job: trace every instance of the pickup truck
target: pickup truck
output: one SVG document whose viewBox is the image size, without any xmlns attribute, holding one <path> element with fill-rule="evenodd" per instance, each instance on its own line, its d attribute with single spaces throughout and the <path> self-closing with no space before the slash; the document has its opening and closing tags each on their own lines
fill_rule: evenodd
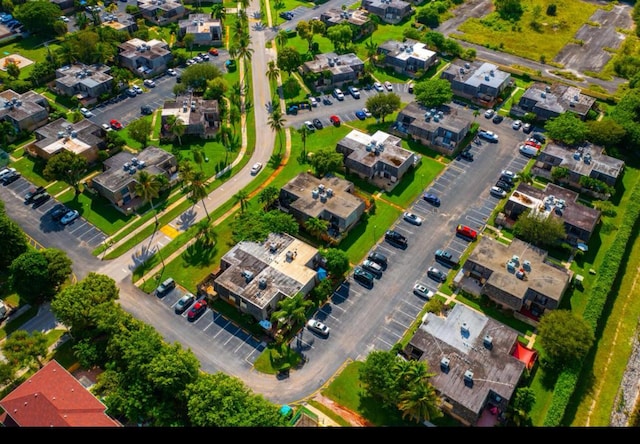
<svg viewBox="0 0 640 444">
<path fill-rule="evenodd" d="M 443 249 L 438 249 L 435 253 L 435 260 L 447 266 L 452 267 L 457 267 L 459 264 L 459 260 L 453 256 L 451 252 Z"/>
<path fill-rule="evenodd" d="M 386 240 L 393 245 L 397 246 L 401 248 L 406 248 L 407 244 L 407 238 L 399 232 L 392 230 L 387 230 L 385 234 L 385 240 Z"/>
</svg>

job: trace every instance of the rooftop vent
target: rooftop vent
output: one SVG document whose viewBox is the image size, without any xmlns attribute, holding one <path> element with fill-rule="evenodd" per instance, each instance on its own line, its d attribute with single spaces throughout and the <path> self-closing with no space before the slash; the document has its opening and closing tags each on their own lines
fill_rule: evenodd
<svg viewBox="0 0 640 444">
<path fill-rule="evenodd" d="M 243 270 L 241 274 L 245 279 L 247 283 L 251 282 L 252 281 L 254 277 L 254 273 L 251 271 L 246 269 L 244 270 Z"/>
<path fill-rule="evenodd" d="M 266 289 L 267 285 L 267 281 L 265 277 L 259 279 L 258 284 L 259 289 Z"/>
<path fill-rule="evenodd" d="M 325 193 L 324 193 L 320 195 L 320 200 L 323 204 L 324 203 L 327 201 L 327 197 Z"/>
<path fill-rule="evenodd" d="M 450 362 L 449 358 L 445 357 L 443 357 L 440 362 L 440 367 L 443 372 L 447 374 L 450 369 Z"/>
<path fill-rule="evenodd" d="M 468 337 L 469 335 L 469 328 L 467 323 L 465 322 L 463 322 L 461 326 L 461 333 L 464 337 Z"/>
<path fill-rule="evenodd" d="M 549 86 L 545 86 L 545 91 L 547 92 L 551 92 L 551 87 Z"/>
<path fill-rule="evenodd" d="M 271 242 L 269 248 L 270 252 L 273 253 L 277 252 L 278 245 L 275 242 Z"/>
<path fill-rule="evenodd" d="M 319 195 L 319 190 L 316 188 L 315 187 L 312 191 L 312 198 L 317 199 Z"/>
<path fill-rule="evenodd" d="M 131 162 L 133 165 L 137 165 L 138 161 L 137 157 L 133 157 L 131 160 Z"/>
<path fill-rule="evenodd" d="M 320 184 L 319 183 L 318 188 L 321 191 L 319 192 L 324 192 L 325 188 L 324 184 Z"/>
<path fill-rule="evenodd" d="M 473 373 L 471 370 L 467 370 L 464 374 L 464 382 L 467 387 L 473 387 Z"/>
<path fill-rule="evenodd" d="M 492 341 L 492 337 L 489 335 L 485 335 L 485 336 L 483 339 L 483 343 L 484 347 L 490 350 L 492 349 L 493 345 Z"/>
<path fill-rule="evenodd" d="M 138 161 L 138 166 L 137 164 L 138 169 L 142 169 L 146 166 L 146 162 L 144 161 Z"/>
<path fill-rule="evenodd" d="M 520 260 L 519 256 L 515 255 L 513 255 L 511 259 L 511 260 L 517 267 L 519 264 L 519 258 Z"/>
<path fill-rule="evenodd" d="M 516 266 L 512 261 L 508 261 L 506 264 L 507 269 L 510 273 L 514 273 L 515 271 Z"/>
<path fill-rule="evenodd" d="M 137 170 L 135 166 L 130 166 L 128 171 L 130 175 L 131 175 L 135 174 Z"/>
<path fill-rule="evenodd" d="M 130 164 L 129 163 L 125 163 L 123 166 L 124 171 L 125 170 L 128 170 L 130 166 Z"/>
<path fill-rule="evenodd" d="M 592 158 L 591 154 L 587 153 L 584 155 L 584 159 L 583 159 L 585 164 L 590 164 Z"/>
<path fill-rule="evenodd" d="M 464 67 L 460 67 L 459 70 L 460 73 L 463 74 L 465 73 L 465 69 Z"/>
<path fill-rule="evenodd" d="M 470 69 L 470 65 L 469 63 L 465 63 L 464 66 L 466 69 Z"/>
<path fill-rule="evenodd" d="M 581 157 L 581 153 L 579 151 L 575 151 L 573 155 L 573 157 L 575 160 L 579 160 Z"/>
<path fill-rule="evenodd" d="M 332 188 L 328 188 L 327 187 L 326 192 L 327 197 L 331 197 L 333 196 L 333 192 Z"/>
<path fill-rule="evenodd" d="M 493 76 L 491 77 L 495 76 L 495 74 L 494 70 L 490 70 L 490 76 Z"/>
<path fill-rule="evenodd" d="M 489 75 L 485 75 L 484 79 L 486 80 L 484 81 L 489 81 L 490 79 Z"/>
<path fill-rule="evenodd" d="M 286 259 L 289 263 L 290 262 L 294 259 L 294 253 L 290 250 L 286 252 Z"/>
<path fill-rule="evenodd" d="M 541 96 L 542 98 L 546 98 L 546 93 L 545 92 L 541 92 Z"/>
<path fill-rule="evenodd" d="M 523 267 L 525 270 L 530 272 L 531 270 L 531 262 L 528 260 L 524 260 L 523 263 Z"/>
</svg>

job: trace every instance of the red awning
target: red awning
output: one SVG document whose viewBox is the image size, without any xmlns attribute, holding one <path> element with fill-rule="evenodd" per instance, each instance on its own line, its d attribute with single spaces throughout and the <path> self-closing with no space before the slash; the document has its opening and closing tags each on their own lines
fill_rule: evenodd
<svg viewBox="0 0 640 444">
<path fill-rule="evenodd" d="M 530 370 L 533 366 L 537 357 L 537 353 L 533 350 L 526 347 L 519 342 L 516 345 L 513 356 L 519 360 L 525 363 L 526 367 Z"/>
</svg>

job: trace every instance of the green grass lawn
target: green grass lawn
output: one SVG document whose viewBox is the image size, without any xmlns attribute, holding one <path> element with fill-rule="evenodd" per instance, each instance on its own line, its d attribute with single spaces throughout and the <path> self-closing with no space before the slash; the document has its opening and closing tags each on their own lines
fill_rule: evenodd
<svg viewBox="0 0 640 444">
<path fill-rule="evenodd" d="M 459 34 L 452 34 L 451 36 L 468 42 L 475 43 L 493 49 L 538 61 L 543 57 L 549 62 L 554 58 L 565 45 L 573 41 L 574 35 L 578 30 L 598 8 L 596 4 L 575 0 L 571 0 L 560 3 L 556 2 L 557 12 L 556 16 L 549 16 L 545 13 L 549 2 L 545 0 L 522 0 L 524 12 L 519 20 L 514 23 L 501 19 L 496 12 L 492 12 L 481 18 L 470 18 L 458 27 Z M 537 16 L 535 12 L 535 6 L 541 7 L 541 11 Z M 530 25 L 535 20 L 539 24 L 538 29 Z"/>
<path fill-rule="evenodd" d="M 127 216 L 117 210 L 105 199 L 96 195 L 86 192 L 80 194 L 76 196 L 75 191 L 71 188 L 58 197 L 59 201 L 63 204 L 70 208 L 78 210 L 81 216 L 87 220 L 97 228 L 109 235 L 114 233 L 127 224 L 130 220 L 134 218 L 134 215 Z"/>
</svg>

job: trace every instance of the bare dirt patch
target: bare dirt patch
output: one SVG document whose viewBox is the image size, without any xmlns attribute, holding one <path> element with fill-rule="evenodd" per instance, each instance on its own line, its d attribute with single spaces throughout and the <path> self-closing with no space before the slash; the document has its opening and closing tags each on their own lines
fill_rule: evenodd
<svg viewBox="0 0 640 444">
<path fill-rule="evenodd" d="M 11 54 L 4 57 L 0 58 L 0 70 L 5 71 L 7 67 L 10 63 L 14 63 L 21 69 L 25 67 L 34 63 L 34 61 L 18 54 Z"/>
</svg>

